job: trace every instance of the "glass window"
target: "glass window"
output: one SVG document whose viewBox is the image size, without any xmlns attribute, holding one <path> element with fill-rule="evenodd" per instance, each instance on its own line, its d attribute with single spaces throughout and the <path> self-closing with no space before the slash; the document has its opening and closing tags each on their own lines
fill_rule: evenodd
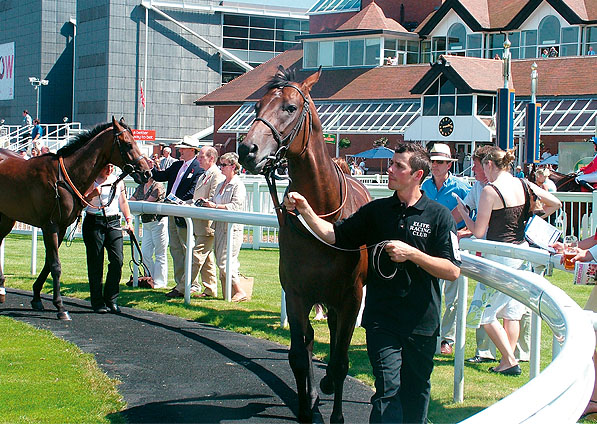
<svg viewBox="0 0 597 424">
<path fill-rule="evenodd" d="M 504 34 L 490 34 L 488 40 L 489 54 L 488 58 L 494 58 L 496 54 L 502 57 L 503 51 L 503 44 L 505 40 Z"/>
<path fill-rule="evenodd" d="M 249 40 L 249 49 L 251 50 L 268 51 L 274 51 L 274 45 L 273 41 Z"/>
<path fill-rule="evenodd" d="M 296 20 L 286 19 L 277 18 L 279 19 L 276 19 L 276 28 L 279 29 L 298 31 L 300 31 L 301 27 L 300 26 L 300 21 Z"/>
<path fill-rule="evenodd" d="M 348 41 L 335 41 L 334 44 L 334 66 L 348 66 Z"/>
<path fill-rule="evenodd" d="M 418 63 L 418 56 L 419 58 L 418 52 L 408 52 L 407 55 L 407 61 L 406 63 L 410 64 L 414 64 Z M 399 61 L 399 64 L 404 63 Z"/>
<path fill-rule="evenodd" d="M 250 37 L 256 39 L 273 40 L 274 38 L 274 31 L 272 30 L 261 29 L 251 28 L 250 31 Z"/>
<path fill-rule="evenodd" d="M 318 59 L 318 42 L 303 42 L 303 68 L 313 68 L 317 67 Z"/>
<path fill-rule="evenodd" d="M 560 46 L 559 56 L 577 56 L 578 54 L 578 44 L 568 44 L 564 45 L 564 44 Z"/>
<path fill-rule="evenodd" d="M 537 57 L 537 30 L 531 30 L 527 31 L 522 31 L 521 36 L 521 45 L 520 58 L 533 58 Z"/>
<path fill-rule="evenodd" d="M 269 28 L 275 28 L 275 19 L 273 18 L 261 17 L 250 16 L 250 24 L 252 27 Z"/>
<path fill-rule="evenodd" d="M 427 63 L 431 62 L 431 56 L 432 58 L 431 51 L 431 41 L 423 41 L 421 44 L 421 63 Z"/>
<path fill-rule="evenodd" d="M 587 44 L 585 48 L 585 54 L 590 55 L 595 55 L 597 52 L 597 27 L 587 27 L 586 30 L 586 40 Z"/>
<path fill-rule="evenodd" d="M 482 46 L 482 34 L 469 34 L 467 37 L 467 48 L 472 49 L 480 49 Z"/>
<path fill-rule="evenodd" d="M 456 89 L 453 83 L 443 75 L 441 75 L 440 78 L 440 94 L 454 94 L 456 90 Z"/>
<path fill-rule="evenodd" d="M 461 116 L 472 116 L 472 95 L 465 95 L 463 96 L 458 96 L 457 99 L 456 111 L 456 115 Z"/>
<path fill-rule="evenodd" d="M 432 61 L 435 61 L 441 55 L 446 53 L 446 37 L 433 37 L 432 40 Z"/>
<path fill-rule="evenodd" d="M 439 114 L 442 115 L 454 115 L 455 111 L 455 96 L 440 96 L 439 99 L 440 99 Z"/>
<path fill-rule="evenodd" d="M 437 80 L 432 84 L 431 84 L 427 90 L 424 94 L 425 95 L 434 95 L 438 94 L 438 90 L 439 84 Z"/>
<path fill-rule="evenodd" d="M 331 67 L 333 64 L 333 58 L 334 42 L 330 41 L 323 41 L 319 43 L 319 65 L 326 67 Z"/>
<path fill-rule="evenodd" d="M 225 37 L 229 37 L 248 38 L 248 28 L 244 27 L 224 26 L 223 29 L 223 36 Z"/>
<path fill-rule="evenodd" d="M 436 96 L 429 96 L 431 97 L 424 96 L 423 99 L 423 116 L 437 116 L 438 114 L 438 97 Z"/>
<path fill-rule="evenodd" d="M 380 61 L 380 39 L 365 39 L 365 65 L 379 65 Z"/>
<path fill-rule="evenodd" d="M 364 59 L 364 40 L 349 40 L 349 62 L 350 66 L 362 66 Z"/>
<path fill-rule="evenodd" d="M 417 41 L 407 41 L 407 51 L 415 53 L 414 52 L 418 53 L 419 51 L 419 42 Z"/>
<path fill-rule="evenodd" d="M 297 35 L 300 35 L 300 32 L 286 31 L 277 30 L 276 33 L 276 40 L 283 41 L 295 41 Z"/>
<path fill-rule="evenodd" d="M 277 41 L 275 44 L 275 51 L 279 53 L 283 52 L 295 46 L 296 46 L 297 43 L 281 42 Z"/>
<path fill-rule="evenodd" d="M 562 34 L 561 41 L 563 43 L 578 43 L 579 33 L 579 27 L 566 27 L 561 30 Z"/>
<path fill-rule="evenodd" d="M 225 38 L 223 40 L 223 47 L 229 49 L 238 49 L 247 50 L 248 48 L 248 41 L 247 39 Z"/>
<path fill-rule="evenodd" d="M 225 14 L 223 20 L 223 24 L 226 25 L 245 26 L 249 26 L 249 18 L 248 16 L 236 15 L 231 15 Z"/>
<path fill-rule="evenodd" d="M 494 99 L 493 96 L 477 96 L 477 115 L 482 116 L 493 116 L 493 103 Z"/>
<path fill-rule="evenodd" d="M 457 50 L 466 50 L 466 30 L 464 26 L 460 23 L 454 23 L 450 28 L 447 35 L 448 51 Z"/>
<path fill-rule="evenodd" d="M 396 50 L 397 46 L 397 40 L 393 39 L 384 39 L 384 49 L 391 50 Z"/>
<path fill-rule="evenodd" d="M 539 45 L 554 44 L 560 44 L 560 22 L 556 17 L 552 15 L 548 15 L 543 18 L 540 23 L 538 28 L 539 40 Z"/>
</svg>

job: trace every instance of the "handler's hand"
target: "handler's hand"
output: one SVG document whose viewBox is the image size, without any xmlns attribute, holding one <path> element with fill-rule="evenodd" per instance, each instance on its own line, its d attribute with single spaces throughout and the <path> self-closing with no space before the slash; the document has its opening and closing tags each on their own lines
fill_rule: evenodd
<svg viewBox="0 0 597 424">
<path fill-rule="evenodd" d="M 287 210 L 291 211 L 297 209 L 301 213 L 305 212 L 309 206 L 307 201 L 304 196 L 303 196 L 297 192 L 289 192 L 287 196 L 284 199 L 284 205 Z"/>
<path fill-rule="evenodd" d="M 590 251 L 582 249 L 577 249 L 577 253 L 576 254 L 571 260 L 572 263 L 581 262 L 588 262 L 593 261 L 593 257 Z M 561 263 L 565 262 L 564 261 L 564 256 L 562 256 Z"/>
<path fill-rule="evenodd" d="M 408 244 L 398 240 L 392 240 L 387 243 L 384 248 L 386 252 L 389 256 L 391 260 L 395 262 L 400 263 L 404 262 L 409 259 L 412 254 L 416 249 Z"/>
<path fill-rule="evenodd" d="M 553 248 L 557 254 L 562 254 L 564 250 L 564 246 L 563 243 L 559 242 L 555 242 L 555 243 L 549 246 Z"/>
</svg>

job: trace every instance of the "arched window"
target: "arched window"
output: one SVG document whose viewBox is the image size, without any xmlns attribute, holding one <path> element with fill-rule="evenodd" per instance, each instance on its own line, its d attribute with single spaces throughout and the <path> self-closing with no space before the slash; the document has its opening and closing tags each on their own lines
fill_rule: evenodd
<svg viewBox="0 0 597 424">
<path fill-rule="evenodd" d="M 448 39 L 448 51 L 457 51 L 466 50 L 466 30 L 463 24 L 459 23 L 454 23 L 450 28 L 447 35 Z"/>
<path fill-rule="evenodd" d="M 538 28 L 539 34 L 539 45 L 552 45 L 560 43 L 560 22 L 556 17 L 552 15 L 548 15 L 542 19 L 540 23 Z"/>
</svg>

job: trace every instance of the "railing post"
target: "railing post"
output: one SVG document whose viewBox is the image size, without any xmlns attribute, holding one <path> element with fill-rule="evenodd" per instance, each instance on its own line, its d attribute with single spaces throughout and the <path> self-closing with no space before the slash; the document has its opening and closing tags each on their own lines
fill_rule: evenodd
<svg viewBox="0 0 597 424">
<path fill-rule="evenodd" d="M 230 302 L 232 297 L 231 293 L 232 291 L 232 285 L 230 268 L 231 266 L 231 254 L 233 247 L 233 223 L 229 222 L 227 223 L 226 252 L 226 266 L 225 264 L 226 279 L 225 283 L 226 289 L 226 301 Z"/>
<path fill-rule="evenodd" d="M 193 223 L 192 219 L 188 217 L 184 217 L 185 222 L 187 227 L 186 240 L 185 268 L 185 288 L 184 301 L 186 305 L 190 304 L 191 278 L 192 267 L 193 257 L 193 250 L 195 243 L 194 235 L 193 230 Z"/>
<path fill-rule="evenodd" d="M 252 187 L 252 202 L 253 212 L 261 212 L 260 201 L 260 195 L 259 182 L 253 182 Z M 258 250 L 260 246 L 261 231 L 261 227 L 254 226 L 252 227 L 253 235 L 253 250 Z"/>
<path fill-rule="evenodd" d="M 455 346 L 454 367 L 454 386 L 453 401 L 460 404 L 464 399 L 464 358 L 466 335 L 466 319 L 468 288 L 468 277 L 462 276 L 457 279 L 458 283 L 457 302 L 457 311 L 456 334 Z"/>
<path fill-rule="evenodd" d="M 139 267 L 135 264 L 139 262 L 139 255 L 136 249 L 134 248 L 132 249 L 133 253 L 133 287 L 138 287 Z M 140 224 L 140 215 L 134 215 L 134 233 L 137 240 L 140 240 L 139 236 Z M 131 242 L 132 244 L 132 239 Z"/>
<path fill-rule="evenodd" d="M 32 233 L 31 254 L 31 275 L 36 275 L 37 261 L 37 235 L 38 231 L 37 227 L 33 226 L 32 227 Z"/>
<path fill-rule="evenodd" d="M 281 328 L 286 328 L 288 325 L 288 321 L 286 303 L 286 297 L 285 292 L 282 288 L 281 291 L 281 305 L 280 324 Z"/>
<path fill-rule="evenodd" d="M 530 358 L 530 364 L 529 379 L 533 379 L 539 374 L 540 370 L 540 358 L 541 336 L 541 320 L 539 316 L 535 312 L 531 311 L 531 335 Z"/>
</svg>

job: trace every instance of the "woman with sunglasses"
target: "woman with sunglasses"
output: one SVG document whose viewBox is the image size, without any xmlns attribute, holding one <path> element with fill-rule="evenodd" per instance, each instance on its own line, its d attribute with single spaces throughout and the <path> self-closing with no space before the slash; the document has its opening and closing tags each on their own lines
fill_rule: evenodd
<svg viewBox="0 0 597 424">
<path fill-rule="evenodd" d="M 224 209 L 236 211 L 242 211 L 244 207 L 246 192 L 244 184 L 238 175 L 241 169 L 237 153 L 229 152 L 220 157 L 220 167 L 225 180 L 217 186 L 213 198 L 204 202 L 202 206 L 219 209 Z M 244 224 L 233 224 L 232 249 L 229 256 L 232 285 L 232 302 L 240 302 L 248 300 L 247 295 L 240 286 L 239 263 L 238 257 L 243 240 Z M 220 280 L 224 286 L 226 278 L 226 270 L 227 248 L 226 244 L 228 227 L 228 222 L 215 221 L 215 250 L 216 262 L 220 272 Z"/>
</svg>

